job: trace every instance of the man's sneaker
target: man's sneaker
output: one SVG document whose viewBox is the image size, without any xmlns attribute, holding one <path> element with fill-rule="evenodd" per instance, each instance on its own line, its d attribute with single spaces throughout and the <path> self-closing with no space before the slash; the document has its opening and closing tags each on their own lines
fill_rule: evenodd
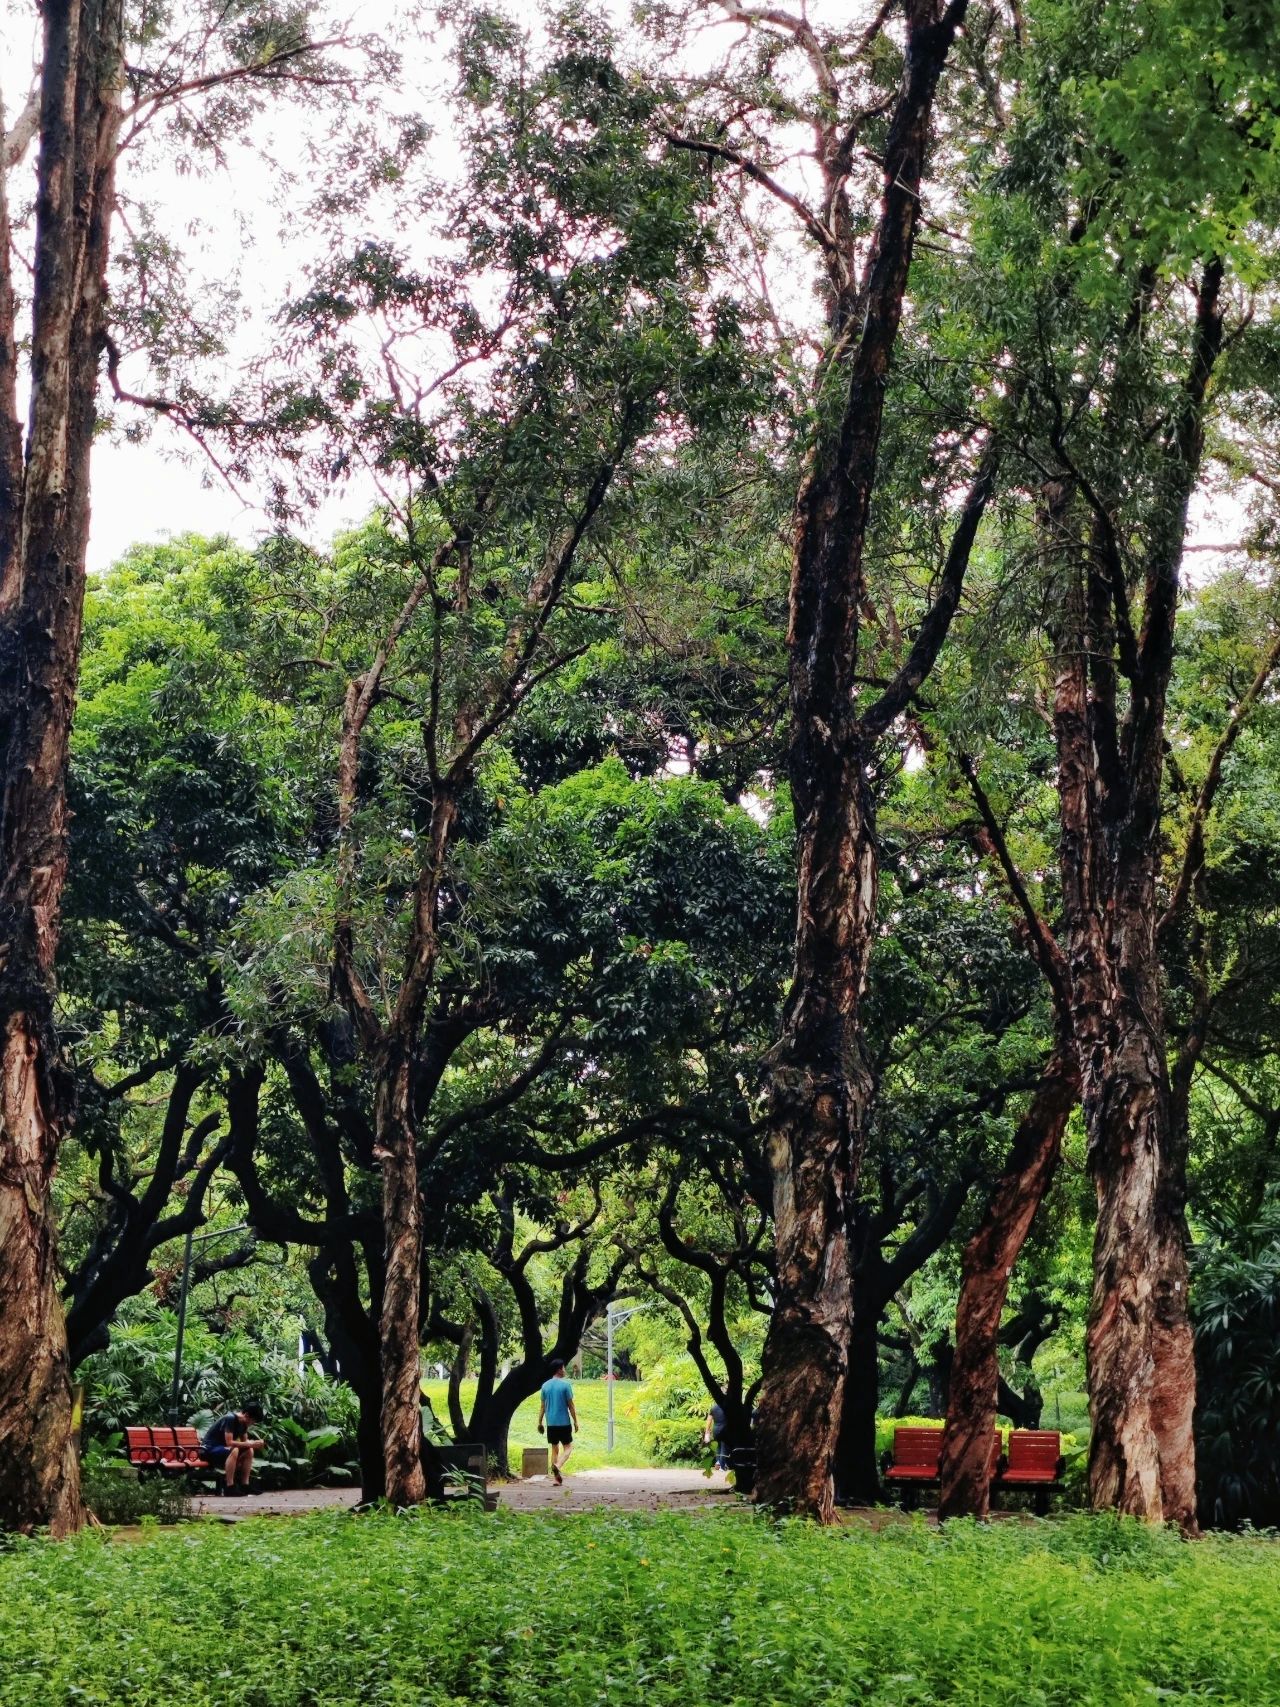
<svg viewBox="0 0 1280 1707">
<path fill-rule="evenodd" d="M 552 1473 L 554 1480 L 557 1485 L 563 1485 L 563 1477 L 559 1467 L 552 1465 Z"/>
</svg>

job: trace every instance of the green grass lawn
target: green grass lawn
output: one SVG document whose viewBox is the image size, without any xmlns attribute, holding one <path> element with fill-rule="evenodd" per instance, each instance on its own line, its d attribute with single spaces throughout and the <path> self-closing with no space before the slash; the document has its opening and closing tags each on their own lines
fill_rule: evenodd
<svg viewBox="0 0 1280 1707">
<path fill-rule="evenodd" d="M 1267 1706 L 1280 1701 L 1280 1544 L 1263 1540 L 1213 1540 L 1192 1545 L 1112 1519 L 1076 1518 L 1042 1524 L 952 1525 L 941 1535 L 915 1523 L 880 1534 L 828 1531 L 741 1514 L 485 1515 L 472 1510 L 404 1517 L 335 1515 L 158 1530 L 131 1545 L 90 1534 L 70 1544 L 22 1543 L 0 1556 L 0 1707 L 460 1707 L 463 1702 L 505 1707 L 775 1707 L 931 1707 L 1146 1707 L 1169 1701 Z"/>
<path fill-rule="evenodd" d="M 646 1467 L 650 1461 L 641 1448 L 642 1428 L 637 1414 L 643 1384 L 619 1380 L 615 1384 L 615 1452 L 606 1452 L 608 1385 L 604 1380 L 574 1381 L 575 1401 L 581 1426 L 572 1461 L 574 1469 Z M 518 1473 L 522 1447 L 545 1445 L 545 1439 L 536 1432 L 539 1402 L 536 1396 L 523 1404 L 514 1417 L 510 1440 L 513 1469 Z M 429 1397 L 440 1421 L 448 1428 L 447 1382 L 428 1383 Z M 475 1388 L 474 1381 L 463 1382 L 462 1396 L 464 1411 L 469 1412 Z"/>
</svg>

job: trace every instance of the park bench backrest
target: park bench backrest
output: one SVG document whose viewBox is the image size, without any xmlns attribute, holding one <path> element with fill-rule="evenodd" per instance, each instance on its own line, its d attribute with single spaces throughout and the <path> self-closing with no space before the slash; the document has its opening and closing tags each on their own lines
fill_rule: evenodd
<svg viewBox="0 0 1280 1707">
<path fill-rule="evenodd" d="M 460 1471 L 485 1478 L 487 1471 L 487 1451 L 483 1443 L 463 1443 L 438 1447 L 437 1451 L 441 1467 L 446 1471 Z"/>
<path fill-rule="evenodd" d="M 204 1453 L 197 1430 L 190 1426 L 174 1428 L 177 1450 L 188 1463 L 204 1463 Z"/>
<path fill-rule="evenodd" d="M 174 1428 L 167 1426 L 163 1427 L 153 1426 L 151 1430 L 152 1439 L 162 1463 L 170 1463 L 180 1459 Z"/>
<path fill-rule="evenodd" d="M 1052 1481 L 1057 1478 L 1059 1461 L 1061 1454 L 1061 1437 L 1058 1431 L 1014 1431 L 1010 1432 L 1006 1473 Z"/>
<path fill-rule="evenodd" d="M 153 1464 L 159 1461 L 160 1455 L 153 1443 L 150 1429 L 146 1427 L 128 1427 L 124 1430 L 127 1455 L 131 1463 L 140 1464 Z"/>
<path fill-rule="evenodd" d="M 940 1428 L 899 1427 L 894 1430 L 893 1457 L 895 1467 L 927 1467 L 936 1470 L 941 1452 L 944 1430 Z"/>
</svg>

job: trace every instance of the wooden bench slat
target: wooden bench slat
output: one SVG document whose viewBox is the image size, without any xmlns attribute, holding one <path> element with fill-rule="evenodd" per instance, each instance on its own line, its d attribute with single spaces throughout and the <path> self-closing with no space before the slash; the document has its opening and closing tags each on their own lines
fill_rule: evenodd
<svg viewBox="0 0 1280 1707">
<path fill-rule="evenodd" d="M 159 1461 L 159 1453 L 153 1444 L 150 1428 L 138 1426 L 125 1428 L 126 1453 L 130 1463 L 140 1466 L 153 1465 Z"/>
<path fill-rule="evenodd" d="M 1057 1431 L 1015 1431 L 1010 1434 L 1007 1462 L 1001 1479 L 1011 1483 L 1044 1482 L 1057 1482 L 1061 1455 L 1061 1434 Z"/>
</svg>

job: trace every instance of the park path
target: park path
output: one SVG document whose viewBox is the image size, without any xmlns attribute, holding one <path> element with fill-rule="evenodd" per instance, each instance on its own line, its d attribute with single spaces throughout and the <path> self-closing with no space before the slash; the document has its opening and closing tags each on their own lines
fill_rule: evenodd
<svg viewBox="0 0 1280 1707">
<path fill-rule="evenodd" d="M 737 1507 L 742 1503 L 720 1473 L 708 1478 L 696 1468 L 606 1469 L 569 1473 L 561 1488 L 548 1476 L 501 1484 L 497 1488 L 500 1509 L 559 1513 L 592 1511 L 601 1508 L 632 1511 L 722 1509 Z M 198 1498 L 192 1502 L 195 1514 L 233 1520 L 249 1516 L 290 1515 L 320 1509 L 350 1507 L 358 1502 L 357 1490 L 331 1488 L 284 1491 L 242 1499 Z"/>
</svg>

